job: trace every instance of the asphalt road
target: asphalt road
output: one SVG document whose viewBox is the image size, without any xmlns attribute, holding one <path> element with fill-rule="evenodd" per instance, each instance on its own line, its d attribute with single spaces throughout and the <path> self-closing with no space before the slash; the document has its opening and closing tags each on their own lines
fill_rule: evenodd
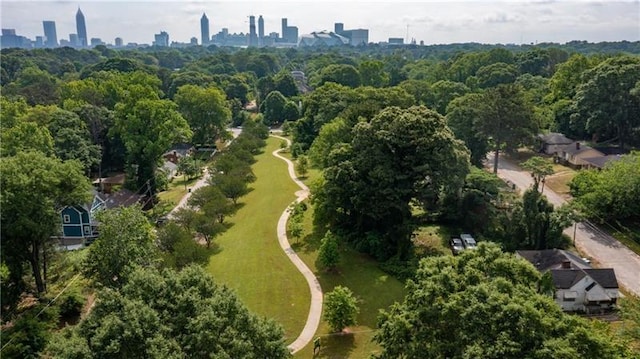
<svg viewBox="0 0 640 359">
<path fill-rule="evenodd" d="M 592 224 L 584 222 L 575 225 L 575 245 L 583 255 L 593 259 L 601 268 L 613 268 L 620 286 L 640 297 L 640 256 L 618 241 Z M 504 158 L 500 158 L 498 169 L 498 177 L 510 181 L 523 191 L 530 187 L 533 181 L 529 173 L 524 171 Z M 557 206 L 563 205 L 567 201 L 549 188 L 545 188 L 543 192 L 550 202 Z M 574 225 L 564 230 L 569 237 L 574 238 Z M 488 163 L 493 163 L 493 153 L 488 157 Z"/>
</svg>

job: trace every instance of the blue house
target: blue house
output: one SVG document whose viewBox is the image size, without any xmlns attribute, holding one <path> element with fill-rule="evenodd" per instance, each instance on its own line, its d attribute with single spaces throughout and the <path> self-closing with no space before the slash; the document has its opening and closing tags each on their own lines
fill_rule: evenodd
<svg viewBox="0 0 640 359">
<path fill-rule="evenodd" d="M 65 207 L 60 211 L 62 222 L 61 234 L 60 239 L 61 245 L 71 249 L 75 249 L 79 248 L 83 245 L 91 243 L 98 235 L 98 223 L 95 217 L 99 211 L 123 206 L 129 206 L 139 202 L 143 196 L 134 193 L 128 190 L 124 189 L 110 195 L 102 194 L 96 191 L 93 192 L 93 202 L 82 205 L 69 206 Z"/>
</svg>

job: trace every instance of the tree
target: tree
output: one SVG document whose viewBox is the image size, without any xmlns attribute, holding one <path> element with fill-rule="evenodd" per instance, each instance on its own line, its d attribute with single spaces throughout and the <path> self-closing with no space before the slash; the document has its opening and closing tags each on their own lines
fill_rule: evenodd
<svg viewBox="0 0 640 359">
<path fill-rule="evenodd" d="M 446 110 L 449 103 L 453 100 L 470 92 L 470 89 L 465 84 L 446 80 L 442 80 L 435 83 L 431 86 L 432 96 L 430 99 L 434 102 L 425 104 L 429 107 L 435 110 L 442 115 L 446 114 Z"/>
<path fill-rule="evenodd" d="M 184 157 L 179 161 L 178 166 L 178 171 L 183 174 L 186 178 L 185 179 L 185 185 L 186 187 L 186 181 L 199 176 L 201 173 L 199 166 L 197 164 L 197 159 L 193 157 Z"/>
<path fill-rule="evenodd" d="M 224 232 L 226 228 L 219 222 L 217 218 L 208 216 L 205 212 L 197 212 L 194 218 L 193 228 L 195 232 L 201 236 L 204 240 L 206 244 L 207 248 L 210 248 L 211 243 L 215 237 Z"/>
<path fill-rule="evenodd" d="M 552 298 L 537 292 L 537 283 L 541 280 L 540 275 L 531 264 L 511 254 L 502 253 L 497 245 L 480 243 L 477 250 L 464 252 L 459 256 L 430 257 L 421 260 L 415 280 L 409 281 L 406 287 L 408 292 L 403 302 L 394 304 L 391 309 L 382 313 L 374 340 L 381 345 L 382 351 L 377 358 L 545 358 L 566 357 L 609 358 L 623 357 L 628 353 L 624 345 L 609 333 L 581 318 L 564 314 Z"/>
<path fill-rule="evenodd" d="M 274 78 L 274 90 L 280 92 L 284 96 L 288 98 L 294 96 L 298 95 L 298 88 L 292 75 L 287 71 L 280 71 Z"/>
<path fill-rule="evenodd" d="M 489 89 L 485 92 L 483 105 L 480 109 L 480 115 L 476 121 L 475 126 L 478 131 L 491 139 L 494 152 L 494 164 L 493 172 L 497 173 L 500 150 L 513 151 L 520 145 L 529 140 L 535 133 L 537 129 L 534 121 L 532 105 L 526 101 L 521 87 L 516 85 L 509 84 L 507 85 L 501 85 Z"/>
<path fill-rule="evenodd" d="M 384 68 L 384 63 L 380 61 L 376 60 L 367 60 L 359 64 L 358 69 L 361 76 L 363 86 L 384 87 L 388 85 L 389 81 L 389 75 L 385 73 Z"/>
<path fill-rule="evenodd" d="M 604 220 L 616 219 L 621 220 L 636 219 L 640 210 L 640 204 L 637 200 L 640 196 L 640 153 L 635 152 L 631 154 L 623 156 L 619 160 L 609 164 L 602 171 L 592 170 L 580 171 L 570 183 L 571 194 L 585 209 L 588 217 Z"/>
<path fill-rule="evenodd" d="M 13 156 L 20 152 L 32 150 L 40 152 L 48 156 L 53 155 L 53 139 L 47 127 L 41 126 L 34 122 L 26 121 L 19 119 L 14 126 L 4 129 L 0 135 L 2 140 L 0 144 L 1 152 L 1 157 Z"/>
<path fill-rule="evenodd" d="M 353 137 L 349 144 L 340 146 L 332 151 L 326 168 L 323 173 L 324 183 L 315 193 L 314 200 L 317 218 L 329 224 L 333 230 L 349 233 L 345 237 L 354 243 L 355 247 L 380 259 L 386 259 L 395 255 L 404 260 L 411 251 L 412 216 L 410 202 L 414 201 L 428 209 L 436 208 L 439 199 L 444 193 L 457 192 L 462 186 L 469 166 L 468 153 L 463 143 L 455 139 L 442 116 L 424 107 L 412 107 L 405 110 L 395 107 L 391 107 L 382 111 L 369 122 L 359 122 L 353 130 Z"/>
<path fill-rule="evenodd" d="M 192 194 L 188 201 L 189 206 L 195 209 L 199 209 L 201 211 L 208 217 L 214 218 L 221 224 L 223 224 L 225 217 L 233 213 L 234 207 L 231 201 L 226 196 L 218 186 L 209 185 L 199 188 L 195 191 Z"/>
<path fill-rule="evenodd" d="M 187 121 L 193 133 L 192 141 L 197 144 L 213 146 L 224 132 L 231 119 L 231 112 L 226 101 L 226 96 L 224 92 L 216 87 L 203 88 L 193 85 L 184 85 L 178 89 L 175 99 L 180 112 Z"/>
<path fill-rule="evenodd" d="M 16 285 L 22 284 L 23 263 L 30 263 L 38 294 L 46 291 L 46 275 L 43 271 L 46 266 L 46 258 L 42 258 L 46 247 L 52 241 L 51 237 L 57 235 L 61 220 L 59 210 L 68 205 L 79 205 L 89 201 L 90 182 L 83 176 L 80 164 L 74 161 L 63 162 L 58 159 L 48 157 L 39 152 L 19 152 L 15 156 L 0 158 L 0 186 L 2 193 L 0 199 L 2 244 L 2 260 L 10 268 L 10 281 Z"/>
<path fill-rule="evenodd" d="M 340 260 L 340 254 L 338 250 L 338 244 L 336 236 L 331 233 L 331 231 L 327 231 L 327 232 L 321 241 L 321 245 L 319 251 L 318 260 L 322 266 L 328 270 L 332 270 L 336 267 Z"/>
<path fill-rule="evenodd" d="M 319 83 L 315 85 L 320 86 L 328 82 L 333 82 L 342 85 L 354 88 L 360 86 L 361 83 L 360 74 L 356 68 L 352 65 L 340 64 L 333 64 L 324 68 L 320 71 L 319 78 Z"/>
<path fill-rule="evenodd" d="M 99 236 L 91 246 L 84 267 L 85 274 L 107 288 L 118 288 L 126 283 L 130 274 L 135 266 L 150 266 L 155 260 L 154 243 L 156 236 L 151 225 L 146 218 L 140 208 L 133 206 L 109 210 L 99 213 L 98 218 L 100 223 Z"/>
<path fill-rule="evenodd" d="M 321 127 L 319 135 L 318 135 L 313 142 L 309 151 L 309 157 L 314 166 L 322 169 L 322 168 L 326 167 L 331 151 L 340 144 L 350 142 L 351 138 L 351 130 L 344 119 L 340 118 L 337 118 Z"/>
<path fill-rule="evenodd" d="M 355 325 L 359 310 L 356 299 L 350 289 L 341 286 L 337 286 L 330 292 L 325 295 L 325 309 L 324 318 L 328 323 L 333 332 L 339 332 L 348 326 Z"/>
<path fill-rule="evenodd" d="M 35 66 L 29 66 L 20 71 L 15 82 L 9 85 L 6 92 L 12 93 L 23 96 L 28 104 L 33 105 L 39 104 L 42 105 L 54 104 L 58 102 L 60 98 L 60 90 L 57 79 L 52 75 L 46 71 L 42 70 Z"/>
<path fill-rule="evenodd" d="M 85 123 L 74 112 L 57 109 L 51 114 L 50 122 L 48 124 L 48 128 L 54 140 L 54 151 L 57 157 L 63 160 L 78 160 L 83 166 L 86 172 L 101 162 L 101 147 L 92 143 L 89 131 Z"/>
<path fill-rule="evenodd" d="M 249 192 L 248 184 L 246 179 L 240 176 L 232 174 L 217 174 L 219 175 L 212 176 L 209 181 L 211 184 L 218 187 L 222 193 L 236 205 L 239 198 L 243 196 Z"/>
<path fill-rule="evenodd" d="M 186 140 L 191 137 L 192 133 L 188 124 L 176 109 L 176 105 L 168 100 L 156 100 L 144 99 L 131 104 L 125 104 L 121 103 L 116 106 L 116 119 L 113 131 L 121 137 L 127 150 L 129 165 L 136 165 L 136 184 L 138 188 L 148 190 L 151 195 L 156 194 L 155 172 L 159 158 L 175 143 Z"/>
<path fill-rule="evenodd" d="M 484 100 L 482 94 L 470 93 L 452 100 L 447 107 L 446 114 L 447 123 L 458 139 L 460 139 L 464 141 L 471 154 L 470 158 L 472 164 L 478 167 L 483 167 L 489 147 L 489 140 L 487 136 L 476 130 L 475 123 L 481 115 L 480 109 Z"/>
<path fill-rule="evenodd" d="M 479 88 L 487 88 L 494 87 L 500 84 L 506 84 L 513 83 L 518 76 L 518 69 L 513 65 L 512 65 L 499 62 L 479 68 L 476 74 L 478 81 Z"/>
<path fill-rule="evenodd" d="M 206 357 L 243 358 L 286 358 L 291 357 L 285 343 L 283 329 L 274 322 L 254 315 L 242 304 L 233 291 L 224 286 L 217 285 L 203 269 L 197 266 L 190 266 L 179 272 L 165 268 L 162 272 L 147 268 L 138 268 L 133 271 L 127 282 L 119 291 L 103 290 L 99 295 L 99 300 L 86 319 L 82 321 L 71 337 L 76 341 L 83 341 L 89 350 L 83 358 L 202 358 Z M 50 354 L 54 357 L 61 357 L 68 346 L 50 346 Z M 82 347 L 82 343 L 76 343 L 75 347 Z"/>
<path fill-rule="evenodd" d="M 299 117 L 299 113 L 298 106 L 292 101 L 287 101 L 284 106 L 282 114 L 282 118 L 284 122 L 297 120 Z"/>
<path fill-rule="evenodd" d="M 283 121 L 283 114 L 287 101 L 285 97 L 278 91 L 271 91 L 267 96 L 259 108 L 264 115 L 264 122 L 267 126 L 271 126 L 279 124 Z"/>
<path fill-rule="evenodd" d="M 302 155 L 298 157 L 296 163 L 296 172 L 301 176 L 299 177 L 305 178 L 308 172 L 308 160 L 306 156 Z"/>
<path fill-rule="evenodd" d="M 621 56 L 607 59 L 591 70 L 584 73 L 587 81 L 580 86 L 575 96 L 577 111 L 585 124 L 588 131 L 597 135 L 601 140 L 616 138 L 623 149 L 628 140 L 636 141 L 640 140 L 640 136 L 633 136 L 633 129 L 640 125 L 640 119 L 637 115 L 640 111 L 640 97 L 632 95 L 632 91 L 640 79 L 640 59 L 629 56 Z"/>
<path fill-rule="evenodd" d="M 543 158 L 538 156 L 535 156 L 522 163 L 522 168 L 531 172 L 531 175 L 534 180 L 533 188 L 538 192 L 540 183 L 542 183 L 542 187 L 541 194 L 544 190 L 545 178 L 550 175 L 554 174 L 553 166 L 548 161 Z"/>
</svg>

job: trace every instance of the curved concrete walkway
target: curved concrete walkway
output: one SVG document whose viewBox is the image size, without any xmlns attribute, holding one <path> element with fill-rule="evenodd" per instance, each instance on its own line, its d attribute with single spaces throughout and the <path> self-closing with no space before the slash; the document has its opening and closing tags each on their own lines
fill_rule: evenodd
<svg viewBox="0 0 640 359">
<path fill-rule="evenodd" d="M 291 353 L 296 353 L 311 342 L 318 327 L 321 319 L 323 302 L 323 295 L 321 287 L 315 275 L 299 257 L 291 247 L 288 240 L 286 232 L 286 225 L 291 212 L 288 207 L 282 214 L 277 225 L 277 234 L 280 246 L 288 257 L 296 267 L 303 275 L 308 283 L 311 295 L 311 300 L 309 312 L 305 326 L 300 334 L 293 343 L 289 344 L 288 347 Z M 279 154 L 280 149 L 271 153 L 276 157 L 281 159 L 287 163 L 289 175 L 292 179 L 302 190 L 296 192 L 297 199 L 293 203 L 298 203 L 309 197 L 309 189 L 304 183 L 297 179 L 292 161 L 284 157 Z M 291 145 L 290 140 L 275 135 L 270 136 L 287 141 L 288 145 Z"/>
</svg>

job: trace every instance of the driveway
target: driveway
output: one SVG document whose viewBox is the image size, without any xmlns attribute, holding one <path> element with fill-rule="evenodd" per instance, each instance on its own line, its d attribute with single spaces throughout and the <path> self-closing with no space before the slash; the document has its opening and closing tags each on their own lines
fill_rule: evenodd
<svg viewBox="0 0 640 359">
<path fill-rule="evenodd" d="M 600 268 L 614 268 L 619 284 L 630 292 L 640 296 L 640 256 L 635 253 L 618 241 L 589 222 L 583 222 L 575 225 L 575 245 L 582 254 L 593 259 Z M 530 187 L 533 181 L 529 173 L 524 171 L 501 156 L 498 168 L 498 177 L 513 182 L 522 192 Z M 546 186 L 543 193 L 554 206 L 560 206 L 567 201 Z M 574 225 L 564 230 L 569 237 L 574 238 Z M 493 154 L 489 154 L 488 162 L 493 164 Z"/>
</svg>

